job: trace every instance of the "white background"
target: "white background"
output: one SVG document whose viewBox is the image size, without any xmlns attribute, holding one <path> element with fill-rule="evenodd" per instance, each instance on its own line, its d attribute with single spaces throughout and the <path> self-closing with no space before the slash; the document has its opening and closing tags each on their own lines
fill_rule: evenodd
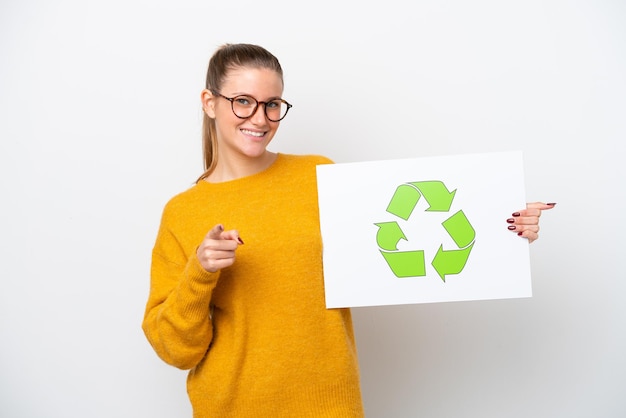
<svg viewBox="0 0 626 418">
<path fill-rule="evenodd" d="M 510 150 L 524 151 L 527 199 L 559 202 L 556 208 L 542 217 L 542 238 L 531 246 L 533 299 L 361 308 L 353 310 L 362 367 L 363 394 L 368 417 L 620 417 L 626 415 L 626 320 L 624 250 L 624 141 L 626 137 L 626 3 L 600 0 L 459 1 L 274 1 L 31 1 L 3 0 L 0 11 L 0 417 L 190 417 L 184 385 L 185 373 L 160 362 L 139 329 L 147 296 L 150 253 L 163 205 L 172 195 L 190 186 L 201 171 L 199 94 L 210 54 L 223 42 L 254 42 L 265 46 L 279 57 L 285 69 L 286 98 L 295 104 L 272 147 L 281 152 L 324 154 L 340 162 Z"/>
</svg>

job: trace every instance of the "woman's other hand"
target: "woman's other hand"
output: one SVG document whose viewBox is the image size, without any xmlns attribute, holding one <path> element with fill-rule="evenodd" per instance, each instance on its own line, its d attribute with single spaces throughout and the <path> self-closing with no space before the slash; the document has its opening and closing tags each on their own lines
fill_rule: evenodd
<svg viewBox="0 0 626 418">
<path fill-rule="evenodd" d="M 542 211 L 552 209 L 557 203 L 550 203 L 534 202 L 532 203 L 527 203 L 526 209 L 513 213 L 511 218 L 507 219 L 508 229 L 516 233 L 521 237 L 527 238 L 530 244 L 538 238 L 538 233 L 540 229 L 539 225 L 539 221 Z"/>
</svg>

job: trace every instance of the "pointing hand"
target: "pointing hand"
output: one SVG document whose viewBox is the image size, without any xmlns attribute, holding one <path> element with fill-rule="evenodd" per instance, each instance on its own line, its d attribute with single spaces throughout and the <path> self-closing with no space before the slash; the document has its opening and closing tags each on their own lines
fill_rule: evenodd
<svg viewBox="0 0 626 418">
<path fill-rule="evenodd" d="M 200 245 L 197 250 L 197 256 L 203 268 L 209 272 L 216 272 L 221 269 L 232 265 L 235 260 L 235 252 L 239 245 L 244 244 L 236 230 L 232 230 L 224 231 L 223 225 L 219 224 L 211 229 L 207 234 Z"/>
</svg>

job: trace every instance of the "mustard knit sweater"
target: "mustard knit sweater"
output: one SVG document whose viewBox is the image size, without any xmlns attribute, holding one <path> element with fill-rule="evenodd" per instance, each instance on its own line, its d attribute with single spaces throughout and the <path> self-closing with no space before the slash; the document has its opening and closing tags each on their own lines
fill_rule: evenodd
<svg viewBox="0 0 626 418">
<path fill-rule="evenodd" d="M 323 157 L 279 154 L 272 166 L 256 175 L 221 183 L 200 182 L 169 201 L 165 208 L 153 252 L 150 293 L 143 323 L 144 332 L 156 352 L 165 362 L 182 369 L 190 369 L 187 386 L 195 418 L 363 417 L 356 349 L 349 309 L 325 309 L 315 166 L 331 162 Z M 219 222 L 229 229 L 237 229 L 245 243 L 238 248 L 234 265 L 215 273 L 204 271 L 197 258 L 196 249 L 208 231 Z"/>
</svg>

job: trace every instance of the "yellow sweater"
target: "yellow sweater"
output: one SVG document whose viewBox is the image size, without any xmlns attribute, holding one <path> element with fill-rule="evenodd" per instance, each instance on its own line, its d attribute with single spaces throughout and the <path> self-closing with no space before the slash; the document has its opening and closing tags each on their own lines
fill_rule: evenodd
<svg viewBox="0 0 626 418">
<path fill-rule="evenodd" d="M 349 309 L 325 309 L 315 166 L 331 162 L 323 157 L 279 154 L 272 166 L 256 175 L 221 183 L 201 182 L 170 200 L 165 208 L 153 253 L 150 293 L 143 324 L 145 334 L 158 355 L 166 362 L 182 369 L 190 369 L 187 386 L 195 417 L 278 418 L 363 417 L 356 349 Z M 217 223 L 222 223 L 226 229 L 237 229 L 245 243 L 237 249 L 235 265 L 216 273 L 208 273 L 200 265 L 195 252 L 206 233 Z"/>
</svg>

